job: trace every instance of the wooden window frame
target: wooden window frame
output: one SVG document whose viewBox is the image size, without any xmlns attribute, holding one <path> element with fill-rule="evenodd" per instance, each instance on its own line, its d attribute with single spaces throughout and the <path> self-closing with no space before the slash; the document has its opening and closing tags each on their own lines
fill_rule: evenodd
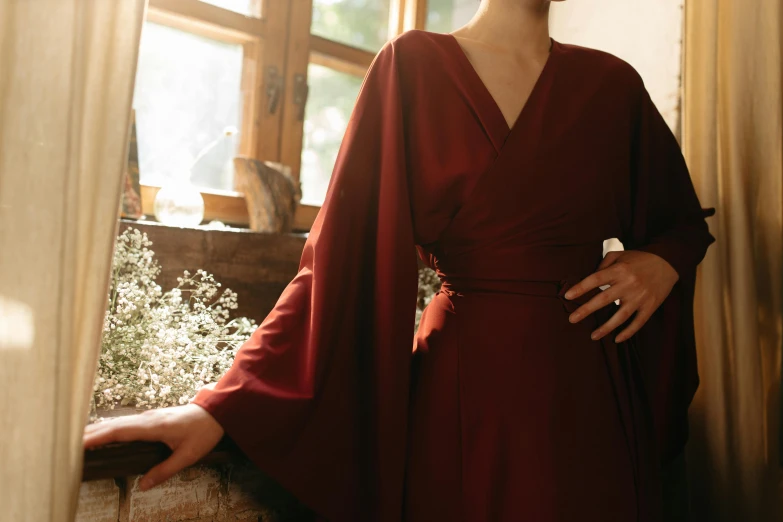
<svg viewBox="0 0 783 522">
<path fill-rule="evenodd" d="M 255 114 L 258 109 L 260 85 L 259 61 L 265 28 L 262 20 L 251 18 L 204 3 L 199 0 L 151 0 L 145 21 L 162 25 L 225 43 L 243 45 L 243 61 L 241 81 L 243 100 L 240 149 L 238 153 L 248 156 L 254 156 L 258 131 L 254 126 Z"/>
<path fill-rule="evenodd" d="M 287 83 L 293 85 L 295 75 L 303 75 L 306 79 L 309 63 L 321 65 L 337 71 L 360 77 L 364 76 L 376 53 L 339 42 L 310 32 L 313 4 L 313 0 L 290 0 L 292 9 L 289 34 Z M 298 107 L 294 102 L 293 97 L 287 97 L 284 115 L 281 150 L 281 162 L 291 167 L 291 171 L 298 179 L 300 172 L 304 122 L 298 119 Z M 389 18 L 389 38 L 393 38 L 407 30 L 424 28 L 427 14 L 427 0 L 391 0 Z"/>
<path fill-rule="evenodd" d="M 261 18 L 248 16 L 197 0 L 150 0 L 146 20 L 221 41 L 243 45 L 244 57 L 242 76 L 243 107 L 239 153 L 260 160 L 280 162 L 289 166 L 297 181 L 300 173 L 303 136 L 302 107 L 298 104 L 293 91 L 297 78 L 307 80 L 308 64 L 313 63 L 362 78 L 376 54 L 310 33 L 313 0 L 259 0 Z M 200 189 L 205 200 L 205 221 L 218 220 L 231 225 L 248 226 L 249 218 L 244 197 L 240 192 Z M 394 37 L 409 29 L 425 27 L 428 0 L 391 0 L 389 18 L 389 37 Z M 276 112 L 271 115 L 267 110 L 265 69 L 273 65 L 284 77 L 284 91 Z M 298 205 L 293 228 L 300 231 L 310 229 L 320 206 Z M 159 187 L 142 184 L 141 196 L 144 215 L 154 215 L 154 199 Z"/>
<path fill-rule="evenodd" d="M 150 0 L 145 20 L 216 40 L 243 46 L 241 137 L 238 154 L 273 161 L 277 160 L 280 140 L 280 111 L 270 114 L 266 109 L 265 82 L 264 72 L 268 66 L 274 66 L 283 71 L 288 8 L 282 0 L 264 0 L 257 10 L 262 18 L 248 16 L 197 0 Z M 237 192 L 200 189 L 205 201 L 205 220 L 222 220 L 228 224 L 245 226 L 250 222 L 243 194 Z M 141 184 L 141 195 L 143 214 L 150 216 L 154 214 L 154 198 L 160 187 Z"/>
</svg>

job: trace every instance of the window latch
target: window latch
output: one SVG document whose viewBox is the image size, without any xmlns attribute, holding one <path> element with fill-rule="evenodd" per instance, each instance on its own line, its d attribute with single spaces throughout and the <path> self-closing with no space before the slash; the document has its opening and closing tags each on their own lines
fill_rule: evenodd
<svg viewBox="0 0 783 522">
<path fill-rule="evenodd" d="M 294 83 L 293 102 L 297 107 L 297 115 L 298 121 L 303 121 L 305 114 L 305 107 L 309 92 L 309 87 L 304 74 L 296 74 L 294 77 Z"/>
<path fill-rule="evenodd" d="M 276 66 L 269 66 L 266 68 L 264 81 L 267 100 L 267 110 L 268 114 L 275 114 L 278 106 L 283 89 L 284 79 L 280 74 Z"/>
</svg>

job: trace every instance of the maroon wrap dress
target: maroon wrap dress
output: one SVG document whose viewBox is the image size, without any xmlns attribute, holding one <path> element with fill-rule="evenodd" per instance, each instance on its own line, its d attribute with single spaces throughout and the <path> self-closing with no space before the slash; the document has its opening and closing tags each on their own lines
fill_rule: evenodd
<svg viewBox="0 0 783 522">
<path fill-rule="evenodd" d="M 334 522 L 402 521 L 530 522 L 659 520 L 660 502 L 659 466 L 681 452 L 687 436 L 687 408 L 697 385 L 692 306 L 696 268 L 713 240 L 677 143 L 632 67 L 610 54 L 554 41 L 544 68 L 520 116 L 511 129 L 453 35 L 411 30 L 383 46 L 367 73 L 339 152 L 328 194 L 304 248 L 299 271 L 264 322 L 241 349 L 232 367 L 213 390 L 201 390 L 194 402 L 210 412 L 250 459 L 326 520 Z M 567 315 L 601 290 L 570 302 L 562 296 L 569 287 L 595 271 L 602 258 L 603 240 L 618 237 L 626 247 L 663 256 L 679 273 L 679 280 L 661 307 L 633 338 L 616 346 L 613 334 L 593 342 L 589 334 L 615 312 L 613 304 L 573 325 Z M 417 288 L 416 253 L 442 277 L 443 289 L 426 309 L 414 340 L 413 328 Z"/>
</svg>

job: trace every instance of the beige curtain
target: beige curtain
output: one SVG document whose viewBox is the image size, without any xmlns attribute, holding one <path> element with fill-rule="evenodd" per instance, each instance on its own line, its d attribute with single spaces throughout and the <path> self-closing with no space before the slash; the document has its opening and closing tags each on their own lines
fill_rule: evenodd
<svg viewBox="0 0 783 522">
<path fill-rule="evenodd" d="M 692 435 L 688 450 L 692 507 L 697 521 L 780 521 L 783 482 L 779 467 L 778 434 L 780 421 L 781 313 L 783 214 L 783 162 L 781 158 L 783 111 L 781 95 L 781 15 L 781 0 L 686 0 L 683 123 L 683 147 L 704 206 L 716 206 L 717 214 L 709 224 L 717 240 L 701 267 L 696 299 L 697 336 L 702 384 L 691 410 Z"/>
<path fill-rule="evenodd" d="M 81 473 L 81 438 L 87 415 L 105 305 L 110 261 L 117 222 L 119 198 L 126 151 L 135 68 L 145 0 L 0 0 L 0 423 L 0 521 L 64 521 L 73 519 Z"/>
</svg>

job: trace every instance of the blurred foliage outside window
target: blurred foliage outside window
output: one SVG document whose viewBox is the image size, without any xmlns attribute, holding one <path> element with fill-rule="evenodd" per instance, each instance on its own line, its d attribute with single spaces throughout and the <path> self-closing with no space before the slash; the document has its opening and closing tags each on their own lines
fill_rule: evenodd
<svg viewBox="0 0 783 522">
<path fill-rule="evenodd" d="M 316 64 L 310 64 L 308 70 L 308 81 L 311 87 L 311 92 L 306 106 L 304 128 L 304 138 L 300 179 L 302 184 L 302 204 L 322 205 L 340 144 L 342 140 L 362 82 L 362 78 L 330 69 Z"/>
<path fill-rule="evenodd" d="M 313 7 L 311 33 L 352 46 L 371 51 L 377 52 L 389 38 L 389 21 L 390 5 L 389 0 L 313 0 Z"/>
<path fill-rule="evenodd" d="M 310 94 L 305 113 L 304 138 L 300 176 L 303 194 L 302 203 L 314 205 L 322 205 L 337 154 L 363 78 L 343 73 L 311 63 L 307 71 Z M 314 0 L 311 33 L 376 53 L 389 38 L 389 0 Z M 429 0 L 427 12 L 427 30 L 438 32 L 448 32 L 464 24 L 475 12 L 478 6 L 478 0 Z"/>
</svg>

